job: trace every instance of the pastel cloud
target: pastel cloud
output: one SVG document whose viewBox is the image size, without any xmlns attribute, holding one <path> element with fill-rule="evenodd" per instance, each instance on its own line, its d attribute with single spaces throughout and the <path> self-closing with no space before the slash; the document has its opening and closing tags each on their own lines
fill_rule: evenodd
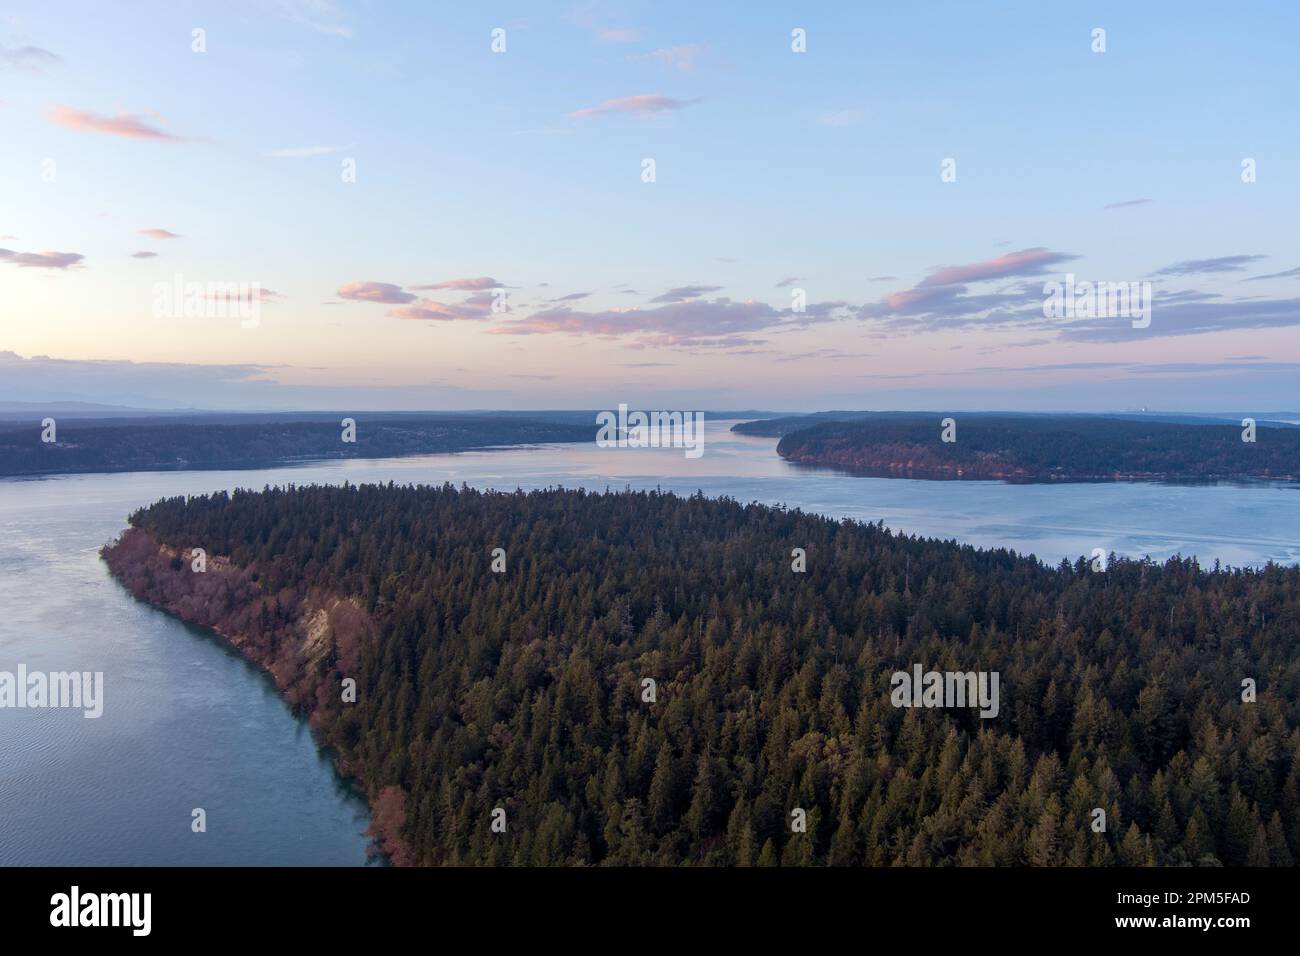
<svg viewBox="0 0 1300 956">
<path fill-rule="evenodd" d="M 778 357 L 775 361 L 783 363 L 811 360 L 840 360 L 871 357 L 870 353 L 858 352 L 845 352 L 832 348 L 823 348 L 812 351 L 800 353 L 795 353 Z"/>
<path fill-rule="evenodd" d="M 1256 255 L 1237 255 L 1197 260 L 1184 260 L 1158 270 L 1153 275 L 1163 275 L 1182 276 L 1196 274 L 1209 274 L 1242 271 L 1251 263 L 1265 259 L 1268 256 Z"/>
<path fill-rule="evenodd" d="M 763 302 L 718 298 L 710 301 L 698 299 L 670 303 L 655 308 L 609 309 L 597 312 L 587 312 L 558 307 L 538 311 L 524 319 L 490 329 L 491 334 L 508 335 L 568 334 L 612 337 L 637 336 L 636 344 L 642 346 L 730 347 L 739 344 L 754 344 L 755 340 L 744 337 L 749 334 L 778 326 L 789 327 L 834 319 L 845 303 L 811 303 L 806 312 L 794 317 Z"/>
<path fill-rule="evenodd" d="M 137 231 L 141 235 L 160 240 L 165 240 L 182 238 L 182 236 L 163 228 L 148 228 Z"/>
<path fill-rule="evenodd" d="M 1047 266 L 1061 263 L 1077 258 L 1077 256 L 1052 251 L 1042 247 L 1033 247 L 967 265 L 940 267 L 918 284 L 923 287 L 951 285 L 1011 277 L 1041 274 Z"/>
<path fill-rule="evenodd" d="M 689 285 L 673 288 L 662 294 L 651 299 L 651 303 L 674 303 L 698 298 L 708 293 L 721 290 L 722 286 L 700 285 Z"/>
<path fill-rule="evenodd" d="M 631 113 L 646 117 L 668 111 L 679 110 L 699 102 L 699 99 L 681 100 L 657 94 L 642 94 L 632 96 L 607 100 L 596 106 L 574 111 L 568 115 L 575 118 L 584 118 L 617 113 Z"/>
<path fill-rule="evenodd" d="M 640 37 L 640 30 L 633 28 L 602 28 L 597 33 L 598 37 L 602 42 L 613 43 L 625 43 L 637 41 Z"/>
<path fill-rule="evenodd" d="M 85 257 L 80 254 L 67 252 L 47 251 L 28 253 L 21 253 L 6 249 L 0 249 L 0 261 L 9 263 L 22 268 L 46 268 L 62 270 L 78 267 Z"/>
<path fill-rule="evenodd" d="M 459 278 L 436 283 L 413 286 L 409 287 L 416 290 L 442 290 L 477 291 L 502 287 L 502 283 L 492 277 L 478 277 L 476 278 Z"/>
<path fill-rule="evenodd" d="M 1291 269 L 1280 272 L 1250 277 L 1240 281 L 1259 281 L 1280 278 L 1300 278 L 1300 267 L 1296 267 Z"/>
<path fill-rule="evenodd" d="M 46 68 L 58 65 L 61 61 L 59 57 L 51 52 L 42 48 L 33 46 L 24 46 L 16 48 L 0 47 L 0 68 L 23 70 L 27 72 L 41 72 Z"/>
<path fill-rule="evenodd" d="M 404 304 L 412 302 L 417 298 L 414 294 L 403 291 L 401 287 L 391 283 L 368 281 L 353 281 L 342 286 L 336 291 L 339 297 L 347 300 L 387 304 Z"/>
<path fill-rule="evenodd" d="M 1021 285 L 995 292 L 972 293 L 969 284 L 1043 274 L 1048 267 L 1072 260 L 1077 256 L 1040 247 L 1033 247 L 974 263 L 937 268 L 914 287 L 887 294 L 877 302 L 863 307 L 858 314 L 861 319 L 885 320 L 886 327 L 896 329 L 936 329 L 1022 321 L 1041 321 L 1041 291 L 1031 286 Z"/>
<path fill-rule="evenodd" d="M 152 258 L 157 256 L 157 253 L 150 251 L 139 251 L 131 254 L 131 258 L 142 259 Z"/>
<path fill-rule="evenodd" d="M 1293 373 L 1300 368 L 1300 363 L 1259 361 L 1244 358 L 1215 362 L 1182 362 L 1152 363 L 1101 361 L 1037 364 L 1017 366 L 982 366 L 954 369 L 893 373 L 871 372 L 861 377 L 873 379 L 908 379 L 987 376 L 991 374 L 1034 375 L 1084 372 L 1101 373 L 1083 378 L 1100 381 L 1115 381 L 1131 375 L 1166 376 L 1185 378 L 1218 377 L 1228 375 L 1258 375 L 1262 373 Z"/>
<path fill-rule="evenodd" d="M 441 302 L 425 298 L 421 298 L 408 305 L 390 310 L 387 314 L 400 319 L 434 321 L 481 320 L 487 317 L 491 312 L 494 297 L 489 293 L 484 292 L 468 297 L 464 302 L 457 304 Z"/>
<path fill-rule="evenodd" d="M 963 284 L 929 289 L 919 288 L 904 290 L 885 296 L 878 302 L 864 306 L 858 313 L 858 318 L 882 322 L 884 328 L 891 331 L 936 331 L 1020 323 L 1043 324 L 1041 289 L 1023 285 L 1007 290 L 976 294 Z"/>
<path fill-rule="evenodd" d="M 1071 340 L 1095 342 L 1130 342 L 1136 339 L 1177 336 L 1252 329 L 1300 327 L 1300 298 L 1270 299 L 1246 298 L 1233 300 L 1202 292 L 1182 295 L 1157 295 L 1151 307 L 1151 323 L 1146 328 L 1133 328 L 1129 321 L 1110 318 L 1083 319 L 1072 323 L 1063 330 L 1063 337 Z"/>
<path fill-rule="evenodd" d="M 1147 198 L 1140 198 L 1140 199 L 1121 201 L 1106 204 L 1103 209 L 1108 210 L 1129 207 L 1153 203 L 1154 200 Z"/>
<path fill-rule="evenodd" d="M 112 117 L 101 116 L 91 112 L 78 110 L 64 106 L 55 106 L 50 113 L 50 118 L 55 124 L 71 129 L 133 139 L 178 142 L 185 142 L 183 139 L 149 124 L 131 114 L 122 113 Z"/>
</svg>

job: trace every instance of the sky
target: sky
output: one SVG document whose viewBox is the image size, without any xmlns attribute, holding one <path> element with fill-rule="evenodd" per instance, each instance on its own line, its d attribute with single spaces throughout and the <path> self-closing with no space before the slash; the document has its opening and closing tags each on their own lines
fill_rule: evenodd
<svg viewBox="0 0 1300 956">
<path fill-rule="evenodd" d="M 3 0 L 0 12 L 0 401 L 80 401 L 154 408 L 282 409 L 651 408 L 1262 411 L 1300 408 L 1300 143 L 1297 3 L 1147 3 L 394 2 L 326 0 L 130 3 Z M 1121 283 L 1133 296 L 1091 312 L 1086 283 Z M 1065 311 L 1047 305 L 1069 275 L 1078 294 Z M 235 293 L 247 308 L 235 316 L 220 298 Z"/>
</svg>

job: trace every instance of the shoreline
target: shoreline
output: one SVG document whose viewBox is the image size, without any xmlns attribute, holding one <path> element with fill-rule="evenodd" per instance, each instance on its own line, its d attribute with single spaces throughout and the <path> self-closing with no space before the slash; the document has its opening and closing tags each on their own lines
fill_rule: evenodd
<svg viewBox="0 0 1300 956">
<path fill-rule="evenodd" d="M 956 465 L 940 468 L 892 462 L 871 466 L 844 463 L 831 458 L 799 457 L 777 453 L 783 462 L 802 468 L 829 471 L 849 477 L 860 477 L 928 481 L 988 481 L 1015 485 L 1118 484 L 1164 484 L 1190 486 L 1207 486 L 1227 483 L 1242 486 L 1265 485 L 1300 485 L 1300 475 L 1284 475 L 1272 476 L 1233 474 L 1198 476 L 1166 473 L 1050 474 L 1015 473 L 1007 471 L 985 472 Z"/>
<path fill-rule="evenodd" d="M 173 464 L 157 463 L 137 467 L 127 466 L 117 468 L 72 470 L 49 470 L 26 472 L 0 473 L 0 481 L 38 480 L 90 476 L 108 476 L 130 474 L 164 474 L 261 471 L 326 464 L 411 459 L 442 455 L 460 455 L 475 452 L 544 448 L 556 445 L 578 445 L 591 443 L 588 440 L 563 440 L 477 445 L 403 454 L 299 456 L 279 459 L 264 463 L 227 464 L 206 466 L 193 464 L 187 461 Z"/>
<path fill-rule="evenodd" d="M 354 660 L 346 644 L 359 626 L 368 640 L 378 637 L 373 621 L 350 599 L 315 591 L 300 595 L 287 622 L 270 633 L 255 633 L 245 624 L 287 596 L 283 593 L 268 596 L 256 585 L 256 572 L 235 566 L 221 556 L 210 556 L 203 576 L 191 571 L 189 561 L 181 558 L 180 550 L 160 543 L 146 531 L 132 526 L 98 552 L 115 581 L 135 599 L 198 630 L 268 677 L 295 720 L 306 724 L 318 749 L 324 751 L 338 780 L 365 800 L 369 821 L 365 834 L 371 840 L 366 859 L 381 858 L 385 865 L 409 866 L 410 852 L 399 832 L 405 816 L 394 820 L 381 803 L 382 792 L 372 794 L 363 779 L 363 770 L 325 730 L 326 719 L 331 716 L 329 685 L 332 677 L 341 677 L 335 668 L 321 670 L 327 659 Z M 210 613 L 213 606 L 229 606 L 224 613 Z"/>
</svg>

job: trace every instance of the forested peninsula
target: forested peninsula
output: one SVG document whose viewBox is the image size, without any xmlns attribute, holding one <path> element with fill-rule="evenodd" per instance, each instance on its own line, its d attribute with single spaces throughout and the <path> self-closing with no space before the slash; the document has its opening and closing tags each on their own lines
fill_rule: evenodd
<svg viewBox="0 0 1300 956">
<path fill-rule="evenodd" d="M 558 489 L 515 493 L 387 485 L 277 488 L 162 500 L 131 515 L 129 528 L 102 552 L 113 574 L 138 598 L 219 633 L 267 671 L 369 798 L 382 847 L 397 865 L 1292 865 L 1300 851 L 1300 568 L 1225 569 L 1183 559 L 1042 564 L 1030 556 L 896 534 L 882 527 L 753 504 L 655 492 L 591 493 Z M 999 673 L 1001 706 L 990 720 L 970 708 L 896 706 L 890 675 L 914 668 Z"/>
<path fill-rule="evenodd" d="M 1022 482 L 1278 480 L 1300 481 L 1300 428 L 1199 424 L 1089 416 L 1001 417 L 985 415 L 929 416 L 893 416 L 799 426 L 799 420 L 755 424 L 752 432 L 737 426 L 737 432 L 781 435 L 776 452 L 793 463 L 834 468 L 868 476 L 947 480 L 964 479 Z"/>
</svg>

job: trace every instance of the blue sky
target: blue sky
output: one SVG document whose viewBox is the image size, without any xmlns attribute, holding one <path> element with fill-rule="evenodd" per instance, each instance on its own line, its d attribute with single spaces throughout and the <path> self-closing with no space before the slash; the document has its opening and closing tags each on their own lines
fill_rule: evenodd
<svg viewBox="0 0 1300 956">
<path fill-rule="evenodd" d="M 894 4 L 660 3 L 408 3 L 234 0 L 228 3 L 6 3 L 0 21 L 0 398 L 218 407 L 717 407 L 1274 409 L 1300 406 L 1300 280 L 1296 228 L 1300 211 L 1295 4 L 926 3 Z M 1135 330 L 1126 319 L 1049 321 L 1042 316 L 1043 284 L 1069 272 L 1089 281 L 1153 282 L 1151 327 Z M 225 318 L 157 315 L 155 286 L 179 275 L 186 282 L 256 283 L 267 291 L 255 329 Z M 807 53 L 791 52 L 792 29 L 806 30 Z M 792 289 L 803 289 L 808 311 L 792 312 Z M 192 52 L 193 29 L 205 30 L 206 53 Z M 1093 52 L 1093 29 L 1106 30 L 1106 52 Z M 505 30 L 505 52 L 491 51 L 493 29 Z M 1256 182 L 1241 181 L 1245 158 L 1255 160 Z M 946 158 L 956 160 L 956 181 L 940 179 Z M 644 159 L 655 160 L 655 182 L 641 181 Z M 343 161 L 355 161 L 356 182 L 342 181 Z"/>
</svg>

